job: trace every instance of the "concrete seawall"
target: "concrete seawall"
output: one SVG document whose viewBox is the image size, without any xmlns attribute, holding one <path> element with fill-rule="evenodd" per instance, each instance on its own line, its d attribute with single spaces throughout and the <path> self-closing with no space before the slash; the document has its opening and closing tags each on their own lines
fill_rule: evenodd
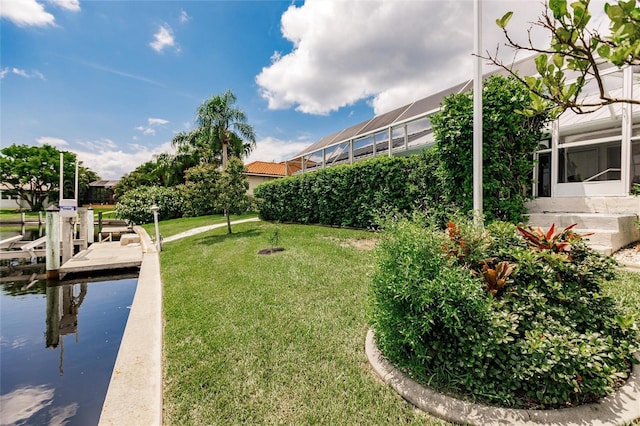
<svg viewBox="0 0 640 426">
<path fill-rule="evenodd" d="M 136 291 L 127 323 L 114 368 L 98 425 L 162 425 L 162 357 L 163 337 L 162 286 L 160 271 L 159 254 L 147 233 L 140 227 L 135 227 L 134 231 L 140 236 L 143 253 L 143 257 Z"/>
</svg>

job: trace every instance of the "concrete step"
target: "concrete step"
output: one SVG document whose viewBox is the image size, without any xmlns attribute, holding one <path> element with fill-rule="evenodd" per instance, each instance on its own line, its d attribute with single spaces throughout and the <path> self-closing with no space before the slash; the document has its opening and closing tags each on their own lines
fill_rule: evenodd
<svg viewBox="0 0 640 426">
<path fill-rule="evenodd" d="M 596 252 L 606 256 L 611 256 L 613 253 L 612 247 L 608 246 L 599 245 L 589 244 L 589 247 Z"/>
<path fill-rule="evenodd" d="M 608 230 L 618 231 L 625 228 L 634 226 L 638 216 L 631 214 L 593 213 L 579 213 L 569 212 L 567 213 L 530 213 L 528 222 L 530 225 L 548 228 L 553 224 L 562 229 L 577 222 L 577 228 L 585 229 Z"/>
<path fill-rule="evenodd" d="M 592 229 L 584 229 L 574 228 L 574 231 L 579 234 L 593 234 L 585 237 L 585 239 L 590 247 L 609 247 L 613 251 L 625 246 L 625 237 L 619 231 L 615 231 Z"/>
<path fill-rule="evenodd" d="M 592 233 L 593 235 L 587 237 L 589 245 L 600 252 L 610 254 L 627 245 L 640 239 L 640 229 L 636 223 L 638 217 L 634 214 L 608 213 L 596 213 L 557 212 L 553 213 L 532 213 L 528 215 L 528 224 L 532 226 L 539 226 L 546 230 L 554 223 L 556 227 L 556 231 L 560 231 L 566 227 L 575 223 L 579 224 L 573 230 L 580 234 Z"/>
</svg>

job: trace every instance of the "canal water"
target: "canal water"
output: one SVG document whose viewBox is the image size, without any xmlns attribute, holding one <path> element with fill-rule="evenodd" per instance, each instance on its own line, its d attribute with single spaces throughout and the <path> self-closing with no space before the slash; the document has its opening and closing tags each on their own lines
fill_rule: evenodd
<svg viewBox="0 0 640 426">
<path fill-rule="evenodd" d="M 46 281 L 28 281 L 5 282 L 0 285 L 0 425 L 97 425 L 137 284 L 137 278 L 124 278 L 94 282 L 83 280 L 66 282 L 62 285 L 48 285 Z"/>
</svg>

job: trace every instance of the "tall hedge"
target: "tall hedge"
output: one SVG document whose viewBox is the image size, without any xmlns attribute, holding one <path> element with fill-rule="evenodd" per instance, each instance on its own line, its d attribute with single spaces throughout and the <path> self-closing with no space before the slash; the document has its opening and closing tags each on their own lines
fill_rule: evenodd
<svg viewBox="0 0 640 426">
<path fill-rule="evenodd" d="M 265 220 L 362 228 L 368 228 L 376 225 L 376 217 L 386 212 L 407 212 L 426 205 L 438 197 L 438 186 L 435 175 L 436 164 L 433 151 L 425 151 L 421 154 L 407 157 L 380 157 L 348 165 L 337 166 L 306 174 L 293 176 L 264 183 L 258 186 L 254 191 L 259 207 L 260 217 Z"/>
<path fill-rule="evenodd" d="M 431 117 L 437 146 L 420 155 L 401 158 L 378 158 L 346 166 L 334 167 L 315 172 L 266 183 L 256 188 L 255 194 L 260 200 L 260 214 L 263 219 L 289 222 L 314 223 L 365 228 L 373 225 L 378 213 L 390 210 L 403 212 L 415 209 L 426 210 L 442 224 L 450 212 L 470 212 L 473 207 L 473 101 L 471 93 L 453 94 L 444 99 L 439 113 Z M 493 76 L 484 82 L 483 101 L 483 211 L 487 223 L 497 220 L 519 223 L 526 212 L 524 204 L 531 196 L 531 174 L 534 164 L 533 156 L 549 118 L 547 114 L 525 116 L 518 111 L 527 110 L 531 103 L 528 90 L 513 78 Z"/>
<path fill-rule="evenodd" d="M 534 166 L 533 153 L 537 148 L 549 119 L 548 113 L 528 116 L 519 112 L 530 107 L 531 101 L 528 89 L 512 77 L 492 76 L 484 82 L 483 101 L 483 212 L 487 221 L 501 220 L 516 223 L 521 222 L 526 211 L 523 203 L 532 198 L 530 174 Z M 442 179 L 442 195 L 445 203 L 457 206 L 463 213 L 473 209 L 473 93 L 452 94 L 443 100 L 440 112 L 431 117 L 439 155 L 439 174 Z"/>
</svg>

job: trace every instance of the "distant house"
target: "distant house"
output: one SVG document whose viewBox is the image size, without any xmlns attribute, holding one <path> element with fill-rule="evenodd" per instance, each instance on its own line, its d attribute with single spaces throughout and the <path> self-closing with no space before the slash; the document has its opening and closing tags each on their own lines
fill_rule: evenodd
<svg viewBox="0 0 640 426">
<path fill-rule="evenodd" d="M 118 180 L 98 180 L 90 183 L 86 197 L 82 202 L 82 204 L 97 204 L 101 205 L 108 204 L 114 204 L 115 202 L 114 186 L 120 181 Z"/>
<path fill-rule="evenodd" d="M 5 209 L 28 209 L 28 204 L 17 195 L 14 194 L 13 188 L 5 183 L 0 183 L 0 208 Z"/>
<path fill-rule="evenodd" d="M 247 194 L 252 195 L 255 187 L 264 182 L 291 175 L 300 171 L 300 167 L 286 162 L 275 163 L 273 162 L 255 161 L 246 165 L 247 171 L 246 175 L 247 175 L 249 183 L 249 187 Z"/>
</svg>

